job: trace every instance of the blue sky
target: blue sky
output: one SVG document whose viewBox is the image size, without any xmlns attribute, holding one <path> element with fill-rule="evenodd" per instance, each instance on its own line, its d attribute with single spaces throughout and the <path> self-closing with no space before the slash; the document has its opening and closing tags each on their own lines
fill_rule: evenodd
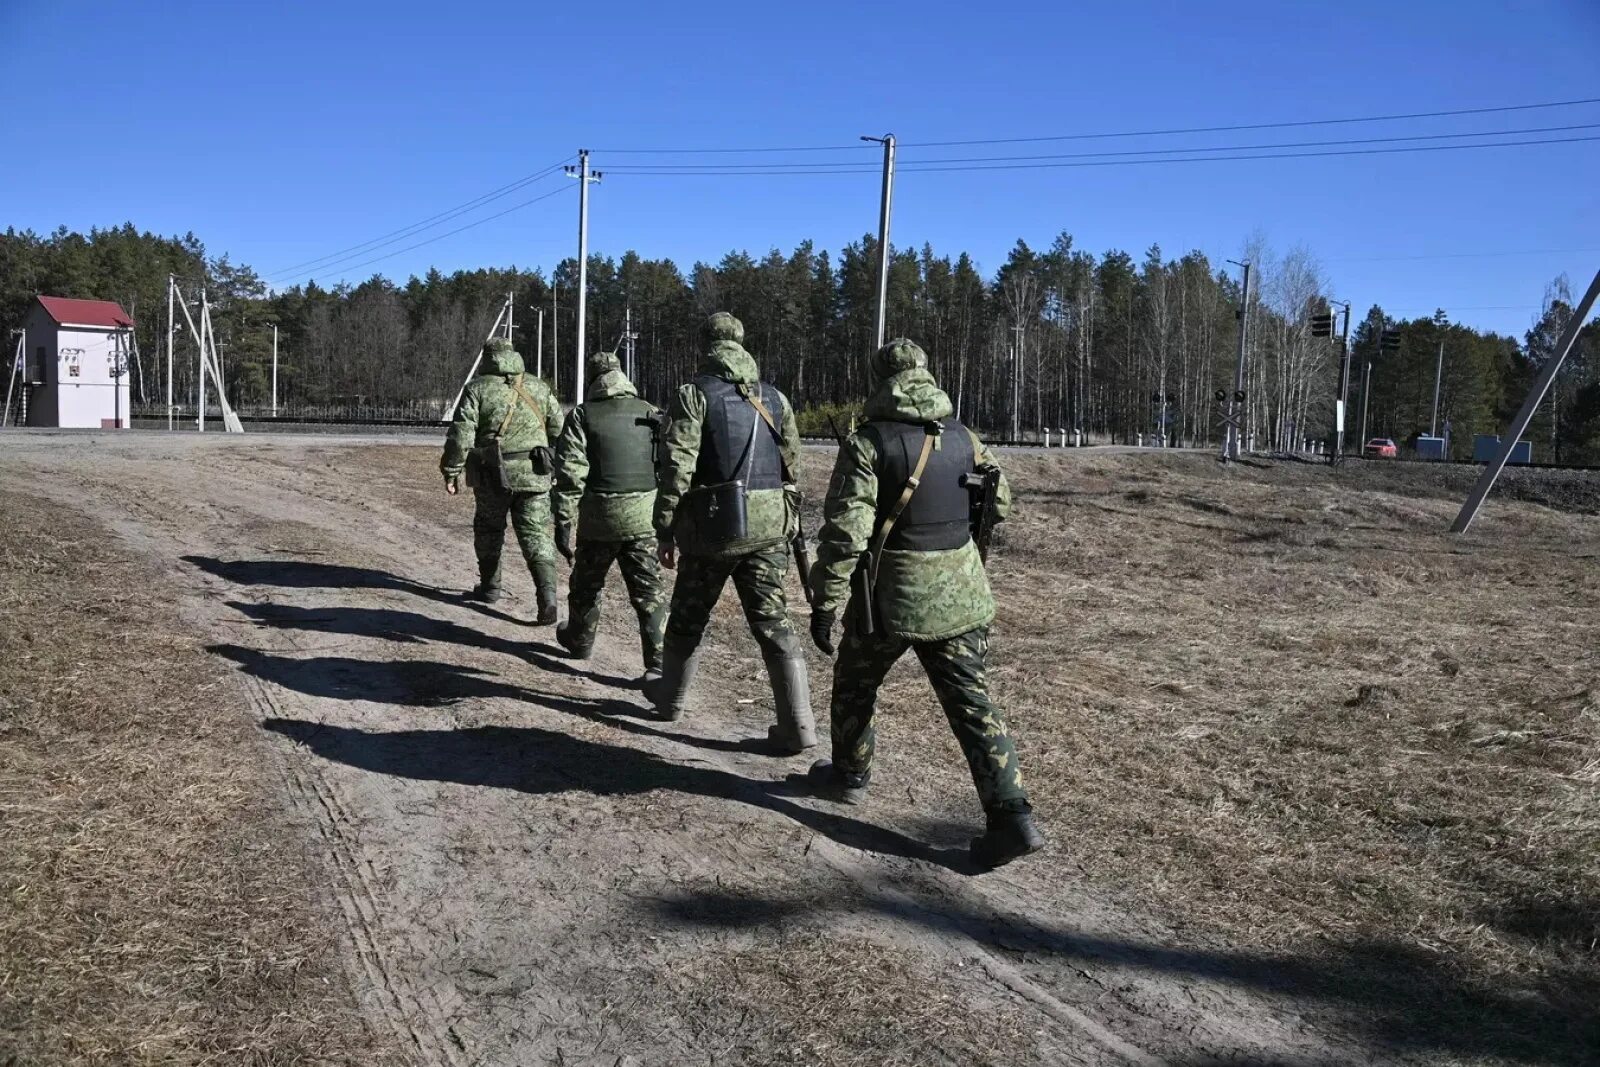
<svg viewBox="0 0 1600 1067">
<path fill-rule="evenodd" d="M 0 38 L 7 42 L 0 225 L 43 230 L 124 222 L 163 233 L 194 231 L 210 248 L 285 282 L 278 270 L 381 235 L 495 189 L 588 147 L 606 178 L 592 195 L 592 250 L 714 261 L 731 248 L 788 250 L 807 236 L 832 250 L 876 227 L 876 175 L 697 176 L 626 174 L 626 164 L 875 160 L 874 149 L 768 155 L 633 156 L 622 149 L 830 146 L 889 131 L 906 143 L 901 161 L 1214 145 L 1240 145 L 1600 124 L 1600 105 L 1443 119 L 1174 137 L 939 148 L 913 142 L 1083 134 L 1395 114 L 1600 97 L 1600 3 L 1430 3 L 862 4 L 744 5 L 470 3 L 75 3 L 68 0 L 0 0 Z M 1306 244 L 1331 276 L 1333 295 L 1411 316 L 1443 306 L 1458 320 L 1521 335 L 1550 278 L 1565 270 L 1581 290 L 1600 260 L 1600 141 L 1494 150 L 1136 166 L 901 174 L 896 190 L 894 242 L 970 252 L 991 272 L 1019 236 L 1041 248 L 1064 229 L 1086 250 L 1202 249 L 1220 263 L 1257 230 L 1277 249 Z M 435 243 L 348 271 L 349 278 L 488 265 L 546 266 L 576 250 L 576 184 L 556 175 L 438 228 L 371 253 L 377 257 L 564 185 L 551 198 Z M 1600 128 L 1529 136 L 1595 136 Z M 320 283 L 348 276 L 335 269 L 315 272 Z"/>
</svg>

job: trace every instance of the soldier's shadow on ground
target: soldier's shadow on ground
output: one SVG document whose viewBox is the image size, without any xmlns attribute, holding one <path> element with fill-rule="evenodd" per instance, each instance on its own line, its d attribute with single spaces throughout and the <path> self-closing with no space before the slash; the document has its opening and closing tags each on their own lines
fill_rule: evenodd
<svg viewBox="0 0 1600 1067">
<path fill-rule="evenodd" d="M 373 589 L 406 593 L 437 602 L 467 608 L 494 619 L 523 626 L 523 620 L 485 604 L 468 600 L 461 593 L 419 582 L 376 569 L 300 560 L 226 560 L 200 555 L 184 555 L 182 561 L 210 574 L 240 586 L 269 586 L 282 588 Z"/>
<path fill-rule="evenodd" d="M 791 783 L 755 780 L 715 768 L 678 764 L 640 749 L 591 741 L 540 728 L 491 726 L 438 730 L 370 731 L 292 719 L 268 718 L 261 723 L 265 729 L 289 737 L 324 758 L 375 773 L 537 794 L 579 791 L 601 796 L 630 796 L 661 790 L 734 801 L 780 814 L 847 847 L 930 863 L 971 874 L 965 850 L 935 849 L 895 831 L 797 803 Z"/>
<path fill-rule="evenodd" d="M 1276 1007 L 1299 1015 L 1309 1001 L 1327 1006 L 1366 1052 L 1332 1061 L 1273 1055 L 1246 1048 L 1233 1052 L 1217 1050 L 1214 1036 L 1193 1058 L 1162 1058 L 1167 1065 L 1330 1066 L 1334 1063 L 1391 1062 L 1397 1055 L 1435 1062 L 1441 1057 L 1556 1067 L 1600 1063 L 1600 977 L 1580 969 L 1537 980 L 1506 979 L 1494 985 L 1473 983 L 1447 971 L 1439 955 L 1415 945 L 1360 939 L 1321 942 L 1306 956 L 1221 948 L 1172 946 L 1133 938 L 1088 934 L 1035 917 L 984 908 L 982 902 L 945 893 L 916 894 L 914 884 L 904 882 L 902 892 L 886 893 L 874 887 L 835 899 L 772 897 L 719 890 L 677 892 L 639 905 L 671 923 L 732 929 L 777 926 L 797 914 L 825 923 L 829 912 L 856 915 L 867 911 L 887 922 L 963 937 L 1012 959 L 1021 956 L 1035 976 L 1049 960 L 1064 964 L 1064 981 L 1090 976 L 1098 996 L 1105 989 L 1127 987 L 1140 974 L 1172 975 L 1284 997 Z M 1193 1009 L 1207 1004 L 1205 994 L 1184 1003 Z"/>
<path fill-rule="evenodd" d="M 335 606 L 310 608 L 291 605 L 230 601 L 227 605 L 264 627 L 340 634 L 376 638 L 404 644 L 442 643 L 481 649 L 499 653 L 527 663 L 540 670 L 586 678 L 606 686 L 635 687 L 635 679 L 597 672 L 566 658 L 558 647 L 540 642 L 514 640 L 447 620 L 400 609 Z"/>
</svg>

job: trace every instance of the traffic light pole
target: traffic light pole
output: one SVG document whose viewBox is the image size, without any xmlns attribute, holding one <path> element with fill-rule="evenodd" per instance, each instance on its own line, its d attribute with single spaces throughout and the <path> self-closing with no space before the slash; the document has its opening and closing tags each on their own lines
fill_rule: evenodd
<svg viewBox="0 0 1600 1067">
<path fill-rule="evenodd" d="M 1341 352 L 1340 367 L 1340 381 L 1336 405 L 1336 438 L 1334 448 L 1330 451 L 1329 464 L 1337 464 L 1344 453 L 1346 445 L 1346 427 L 1349 409 L 1350 372 L 1353 356 L 1349 348 L 1348 340 L 1351 314 L 1351 303 L 1343 302 L 1344 321 L 1340 337 Z"/>
</svg>

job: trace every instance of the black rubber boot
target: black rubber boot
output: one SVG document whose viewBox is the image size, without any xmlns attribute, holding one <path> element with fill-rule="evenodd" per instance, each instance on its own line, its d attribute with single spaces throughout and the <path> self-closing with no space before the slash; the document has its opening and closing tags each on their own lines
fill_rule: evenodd
<svg viewBox="0 0 1600 1067">
<path fill-rule="evenodd" d="M 854 806 L 865 802 L 871 775 L 870 770 L 861 774 L 852 774 L 841 771 L 831 760 L 817 760 L 810 768 L 807 779 L 816 794 L 823 798 Z"/>
<path fill-rule="evenodd" d="M 592 654 L 593 642 L 585 643 L 578 643 L 572 639 L 570 622 L 557 625 L 555 633 L 556 640 L 574 659 L 586 659 Z"/>
<path fill-rule="evenodd" d="M 698 647 L 694 653 L 684 656 L 669 650 L 664 652 L 662 669 L 658 681 L 646 690 L 646 695 L 653 702 L 656 718 L 665 721 L 676 721 L 681 718 L 685 710 L 688 694 L 697 671 L 700 653 Z"/>
<path fill-rule="evenodd" d="M 777 723 L 768 729 L 768 741 L 786 755 L 796 755 L 817 745 L 817 739 L 811 701 L 808 669 L 803 656 L 796 655 L 768 658 L 765 663 L 773 690 Z"/>
<path fill-rule="evenodd" d="M 533 570 L 533 576 L 535 580 L 537 601 L 537 615 L 533 625 L 546 626 L 555 624 L 558 619 L 558 586 L 556 563 L 552 561 L 536 564 Z"/>
<path fill-rule="evenodd" d="M 490 604 L 498 602 L 502 596 L 501 588 L 497 585 L 487 586 L 481 583 L 464 594 L 463 598 L 469 601 Z"/>
<path fill-rule="evenodd" d="M 999 810 L 988 812 L 986 818 L 986 833 L 972 840 L 969 855 L 973 864 L 984 869 L 994 869 L 1044 847 L 1045 839 L 1033 822 L 1031 811 Z"/>
</svg>

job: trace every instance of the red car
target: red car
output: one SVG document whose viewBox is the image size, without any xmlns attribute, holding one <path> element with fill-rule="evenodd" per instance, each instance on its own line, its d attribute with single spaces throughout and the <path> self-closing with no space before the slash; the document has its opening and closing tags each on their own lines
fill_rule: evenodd
<svg viewBox="0 0 1600 1067">
<path fill-rule="evenodd" d="M 1370 457 L 1389 458 L 1397 458 L 1397 447 L 1393 439 L 1381 438 L 1373 438 L 1366 443 L 1363 450 L 1363 454 Z"/>
</svg>

